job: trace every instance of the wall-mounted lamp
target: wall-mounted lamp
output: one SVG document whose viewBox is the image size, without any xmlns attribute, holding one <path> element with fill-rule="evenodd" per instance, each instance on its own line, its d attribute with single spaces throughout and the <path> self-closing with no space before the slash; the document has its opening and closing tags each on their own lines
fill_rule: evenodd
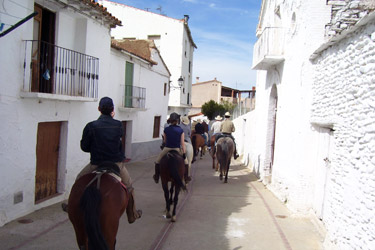
<svg viewBox="0 0 375 250">
<path fill-rule="evenodd" d="M 183 86 L 184 80 L 182 76 L 180 76 L 180 78 L 178 80 L 178 84 L 180 88 Z"/>
<path fill-rule="evenodd" d="M 170 85 L 170 88 L 173 89 L 181 89 L 183 87 L 184 81 L 184 79 L 181 75 L 178 80 L 176 81 L 178 81 L 178 85 L 176 86 Z M 171 84 L 171 81 L 170 82 Z"/>
</svg>

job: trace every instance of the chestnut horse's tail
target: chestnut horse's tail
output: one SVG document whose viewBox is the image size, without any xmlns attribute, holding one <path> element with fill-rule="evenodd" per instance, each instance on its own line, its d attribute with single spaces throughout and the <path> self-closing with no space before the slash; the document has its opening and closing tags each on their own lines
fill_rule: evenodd
<svg viewBox="0 0 375 250">
<path fill-rule="evenodd" d="M 196 148 L 197 150 L 196 143 L 196 135 L 193 135 L 191 139 L 193 148 L 193 156 L 196 156 Z"/>
<path fill-rule="evenodd" d="M 182 181 L 181 177 L 179 173 L 179 168 L 181 167 L 185 168 L 184 164 L 182 160 L 182 157 L 179 157 L 178 153 L 170 153 L 170 152 L 167 154 L 168 164 L 167 164 L 170 174 L 174 181 L 177 186 L 184 190 L 186 190 L 186 186 L 185 185 Z"/>
<path fill-rule="evenodd" d="M 107 244 L 101 232 L 100 219 L 99 220 L 101 197 L 100 190 L 95 186 L 88 186 L 85 190 L 80 201 L 81 208 L 84 213 L 84 218 L 85 228 L 88 239 L 88 248 L 91 250 L 107 250 L 108 248 Z"/>
</svg>

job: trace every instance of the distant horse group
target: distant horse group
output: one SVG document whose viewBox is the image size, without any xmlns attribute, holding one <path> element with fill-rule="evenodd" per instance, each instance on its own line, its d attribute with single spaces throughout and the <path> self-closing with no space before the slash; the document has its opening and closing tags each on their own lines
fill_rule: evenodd
<svg viewBox="0 0 375 250">
<path fill-rule="evenodd" d="M 122 185 L 121 180 L 111 172 L 119 173 L 118 165 L 111 163 L 107 163 L 101 166 L 102 171 L 85 175 L 78 179 L 73 186 L 69 198 L 69 205 L 68 212 L 69 218 L 73 225 L 76 235 L 77 244 L 81 250 L 100 250 L 115 249 L 116 237 L 120 218 L 126 209 L 129 218 L 129 210 L 128 206 L 130 196 L 126 188 Z M 205 139 L 199 134 L 192 135 L 192 145 L 187 143 L 187 154 L 189 165 L 189 169 L 186 169 L 183 157 L 176 151 L 170 151 L 160 160 L 160 176 L 166 204 L 166 218 L 170 218 L 172 222 L 176 222 L 176 210 L 181 189 L 186 191 L 186 185 L 183 181 L 185 175 L 185 171 L 190 171 L 190 167 L 193 160 L 198 154 L 200 147 L 202 152 L 205 145 Z M 234 143 L 232 139 L 228 137 L 223 137 L 218 140 L 215 148 L 215 140 L 211 137 L 210 141 L 211 149 L 211 154 L 213 161 L 212 167 L 215 168 L 215 159 L 217 158 L 216 170 L 220 169 L 220 180 L 224 179 L 224 183 L 227 183 L 229 167 L 234 150 Z M 173 203 L 173 211 L 170 210 Z"/>
</svg>

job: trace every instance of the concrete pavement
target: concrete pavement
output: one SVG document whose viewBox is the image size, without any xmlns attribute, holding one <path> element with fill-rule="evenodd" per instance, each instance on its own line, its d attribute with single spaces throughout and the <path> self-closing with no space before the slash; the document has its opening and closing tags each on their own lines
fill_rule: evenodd
<svg viewBox="0 0 375 250">
<path fill-rule="evenodd" d="M 176 223 L 170 223 L 164 216 L 165 203 L 161 185 L 155 184 L 152 180 L 154 158 L 138 162 L 129 162 L 127 166 L 134 183 L 138 208 L 143 210 L 142 218 L 131 225 L 127 223 L 126 214 L 121 219 L 117 240 L 117 249 L 179 249 L 183 250 L 200 249 L 270 249 L 317 250 L 322 249 L 323 237 L 308 218 L 301 218 L 293 216 L 288 210 L 270 191 L 266 189 L 246 167 L 233 160 L 227 185 L 220 181 L 217 174 L 211 167 L 211 159 L 210 155 L 206 155 L 193 164 L 193 182 L 188 186 L 189 192 L 180 194 L 179 206 Z M 67 214 L 61 211 L 60 203 L 40 210 L 7 224 L 0 228 L 0 249 L 77 249 L 73 227 L 67 218 Z"/>
</svg>

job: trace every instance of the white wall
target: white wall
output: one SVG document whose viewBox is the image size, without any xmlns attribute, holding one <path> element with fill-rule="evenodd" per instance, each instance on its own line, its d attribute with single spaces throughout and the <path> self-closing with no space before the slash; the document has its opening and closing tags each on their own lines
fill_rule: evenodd
<svg viewBox="0 0 375 250">
<path fill-rule="evenodd" d="M 335 242 L 338 249 L 373 249 L 375 245 L 375 227 L 374 220 L 375 198 L 375 177 L 374 173 L 375 167 L 375 86 L 375 15 L 373 14 L 372 21 L 322 52 L 314 62 L 314 72 L 313 97 L 311 120 L 321 125 L 332 124 L 333 130 L 331 162 L 327 184 L 327 196 L 325 204 L 325 214 L 323 220 L 329 232 L 329 237 L 326 241 Z"/>
<path fill-rule="evenodd" d="M 97 110 L 97 102 L 80 102 L 67 99 L 63 101 L 58 100 L 56 95 L 50 94 L 48 98 L 21 98 L 21 91 L 23 86 L 25 47 L 23 40 L 33 40 L 33 20 L 29 20 L 18 28 L 1 38 L 0 56 L 0 89 L 0 111 L 4 120 L 0 126 L 0 167 L 2 172 L 3 180 L 0 184 L 0 226 L 7 222 L 41 208 L 55 203 L 67 198 L 72 184 L 77 174 L 89 160 L 89 154 L 80 151 L 80 140 L 83 128 L 88 122 L 97 118 L 99 114 Z M 56 44 L 75 51 L 74 45 L 80 40 L 79 51 L 100 58 L 99 96 L 110 94 L 111 86 L 105 81 L 110 78 L 109 65 L 109 58 L 110 40 L 109 27 L 104 26 L 93 20 L 84 21 L 84 17 L 68 8 L 63 10 L 64 13 L 60 13 L 60 8 L 49 2 L 50 10 L 57 12 L 56 19 Z M 58 191 L 61 195 L 34 205 L 35 191 L 36 146 L 38 122 L 59 121 L 63 122 L 59 154 L 58 173 Z M 16 5 L 6 6 L 8 12 L 18 16 L 27 16 L 34 5 L 33 1 L 19 2 L 27 8 L 20 8 Z M 13 199 L 16 194 L 23 194 L 22 202 L 15 204 Z M 76 27 L 77 22 L 83 24 Z M 74 37 L 78 33 L 82 36 Z"/>
<path fill-rule="evenodd" d="M 113 94 L 114 100 L 117 106 L 115 118 L 120 120 L 129 122 L 126 133 L 127 133 L 126 149 L 125 156 L 134 160 L 141 160 L 156 155 L 160 150 L 159 146 L 161 142 L 161 137 L 153 138 L 153 125 L 155 116 L 161 116 L 161 127 L 167 118 L 168 102 L 168 92 L 164 97 L 164 83 L 169 83 L 169 75 L 156 50 L 152 50 L 152 59 L 158 64 L 152 66 L 147 62 L 129 54 L 121 52 L 115 49 L 111 49 L 111 60 L 110 67 L 112 71 L 117 73 L 111 75 L 111 81 L 113 84 Z M 140 110 L 131 108 L 119 108 L 122 102 L 125 80 L 125 67 L 126 61 L 134 63 L 134 73 L 133 86 L 146 88 L 146 104 L 145 109 Z"/>
<path fill-rule="evenodd" d="M 257 132 L 256 140 L 257 144 L 253 152 L 252 162 L 258 162 L 261 179 L 271 175 L 271 182 L 269 186 L 279 198 L 287 202 L 288 206 L 295 211 L 306 212 L 310 206 L 307 194 L 312 187 L 308 185 L 312 167 L 308 159 L 312 158 L 310 149 L 311 145 L 312 131 L 309 114 L 311 98 L 311 81 L 312 67 L 309 57 L 316 47 L 324 41 L 324 26 L 329 20 L 330 12 L 324 1 L 311 2 L 301 1 L 285 1 L 281 4 L 277 1 L 269 1 L 268 9 L 266 9 L 262 27 L 283 27 L 286 35 L 284 50 L 285 61 L 267 71 L 257 73 L 257 91 L 256 108 L 257 120 L 256 124 Z M 271 89 L 276 84 L 278 98 L 275 145 L 274 163 L 270 174 L 265 164 L 269 163 L 271 155 L 269 143 L 272 133 L 270 126 L 270 101 Z M 291 21 L 294 12 L 296 17 L 296 27 L 291 30 Z M 275 17 L 274 10 L 278 3 L 280 7 L 280 17 Z"/>
<path fill-rule="evenodd" d="M 175 106 L 180 107 L 187 102 L 187 94 L 190 93 L 190 103 L 191 101 L 191 91 L 193 63 L 193 55 L 194 49 L 187 35 L 187 31 L 184 27 L 184 19 L 179 20 L 132 7 L 122 4 L 116 3 L 109 1 L 99 1 L 99 3 L 106 7 L 111 13 L 122 21 L 123 26 L 111 30 L 111 35 L 118 39 L 127 38 L 148 39 L 148 35 L 161 35 L 159 50 L 171 74 L 171 85 L 178 86 L 178 80 L 180 76 L 185 76 L 185 94 L 179 89 L 171 90 L 169 104 L 169 106 Z M 184 55 L 185 39 L 188 45 L 187 52 L 187 56 Z M 191 60 L 191 72 L 188 73 L 189 60 Z M 183 108 L 182 112 L 188 113 Z"/>
</svg>

